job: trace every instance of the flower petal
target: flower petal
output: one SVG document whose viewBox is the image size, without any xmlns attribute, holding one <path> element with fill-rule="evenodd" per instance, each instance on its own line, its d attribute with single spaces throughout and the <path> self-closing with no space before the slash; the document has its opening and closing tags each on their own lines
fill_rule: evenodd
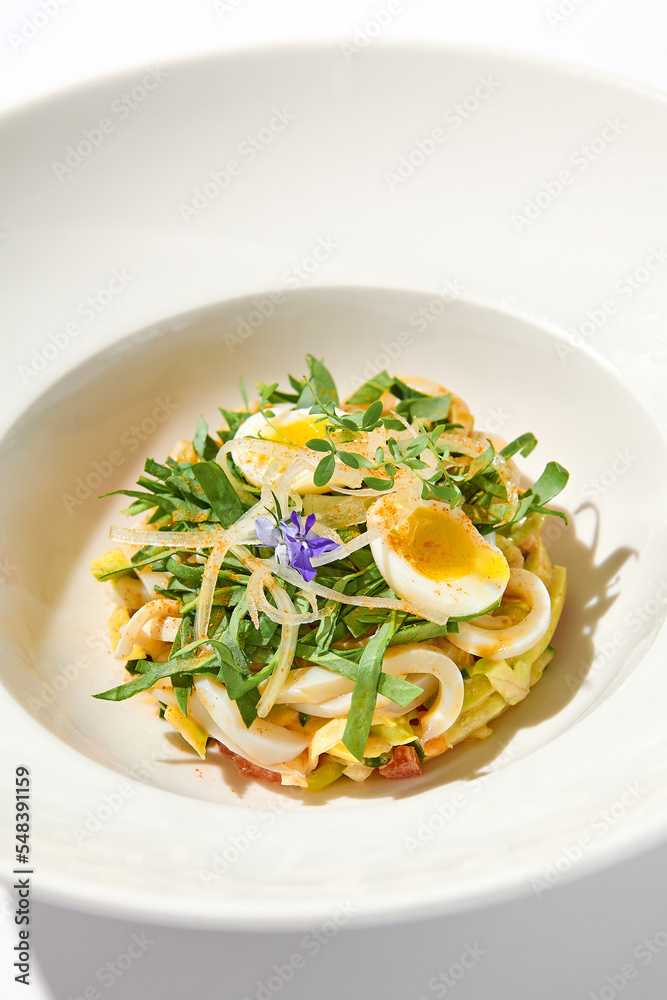
<svg viewBox="0 0 667 1000">
<path fill-rule="evenodd" d="M 262 545 L 274 548 L 282 543 L 282 535 L 280 531 L 269 518 L 261 517 L 255 518 L 255 529 L 259 540 Z"/>
<path fill-rule="evenodd" d="M 306 519 L 304 533 L 306 537 L 307 537 L 312 528 L 316 521 L 316 516 L 314 513 L 310 513 Z"/>
<path fill-rule="evenodd" d="M 306 541 L 311 557 L 318 554 L 335 549 L 340 545 L 331 539 L 319 537 L 314 537 L 306 540 Z"/>
<path fill-rule="evenodd" d="M 307 548 L 303 548 L 291 558 L 291 563 L 292 567 L 298 570 L 306 582 L 310 581 L 315 577 L 316 573 L 310 562 L 310 555 Z"/>
<path fill-rule="evenodd" d="M 301 520 L 297 512 L 294 509 L 291 513 L 290 518 L 293 523 L 296 527 L 300 534 L 302 530 Z"/>
</svg>

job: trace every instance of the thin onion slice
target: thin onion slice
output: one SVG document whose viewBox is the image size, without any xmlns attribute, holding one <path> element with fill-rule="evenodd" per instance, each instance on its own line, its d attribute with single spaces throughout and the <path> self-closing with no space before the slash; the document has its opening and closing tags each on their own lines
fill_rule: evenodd
<svg viewBox="0 0 667 1000">
<path fill-rule="evenodd" d="M 298 625 L 283 625 L 281 632 L 277 662 L 257 705 L 256 709 L 258 718 L 264 718 L 268 715 L 288 677 L 293 660 L 298 638 Z M 286 591 L 275 582 L 272 592 L 280 610 L 287 613 L 294 614 L 295 610 L 292 602 Z"/>
<path fill-rule="evenodd" d="M 266 508 L 259 502 L 238 521 L 225 530 L 215 543 L 205 565 L 195 616 L 194 629 L 195 639 L 200 640 L 208 637 L 208 629 L 218 573 L 226 555 L 231 546 L 240 541 L 245 537 L 251 536 L 254 531 L 254 521 L 257 517 L 267 513 Z"/>
<path fill-rule="evenodd" d="M 507 498 L 508 508 L 502 520 L 497 526 L 504 524 L 510 523 L 514 517 L 519 507 L 519 494 L 517 486 L 512 475 L 511 470 L 507 462 L 503 456 L 497 453 L 493 460 L 493 466 L 497 471 L 505 487 Z"/>
<path fill-rule="evenodd" d="M 263 612 L 270 620 L 282 626 L 290 625 L 298 627 L 302 625 L 311 624 L 322 619 L 323 615 L 316 607 L 314 611 L 310 613 L 299 613 L 295 611 L 292 613 L 275 607 L 269 602 L 263 588 L 258 601 L 259 610 Z M 265 584 L 273 592 L 270 580 L 266 579 Z M 315 596 L 311 595 L 315 601 L 316 602 Z"/>
<path fill-rule="evenodd" d="M 221 527 L 211 530 L 196 530 L 184 532 L 175 532 L 160 530 L 112 526 L 109 535 L 112 540 L 141 547 L 145 546 L 164 547 L 188 550 L 211 547 L 222 537 L 225 530 Z"/>
<path fill-rule="evenodd" d="M 291 488 L 301 474 L 307 471 L 311 471 L 315 468 L 317 463 L 309 461 L 300 458 L 290 464 L 278 478 L 273 488 L 281 511 L 285 517 L 287 516 L 288 502 L 289 497 L 298 497 L 299 501 L 299 509 L 302 505 L 302 501 L 299 495 L 295 490 Z"/>
<path fill-rule="evenodd" d="M 232 552 L 252 571 L 246 594 L 248 609 L 255 628 L 259 628 L 258 612 L 262 611 L 272 621 L 281 625 L 300 625 L 310 624 L 323 618 L 325 613 L 318 609 L 315 595 L 300 591 L 309 601 L 313 610 L 309 613 L 290 612 L 281 608 L 276 593 L 276 588 L 282 590 L 270 571 L 267 564 L 253 556 L 243 545 L 233 546 Z M 265 588 L 269 589 L 279 607 L 270 604 L 264 592 Z"/>
<path fill-rule="evenodd" d="M 346 595 L 323 585 L 317 584 L 313 581 L 304 581 L 300 574 L 290 567 L 284 566 L 273 560 L 268 564 L 273 574 L 307 591 L 337 602 L 368 608 L 382 608 L 402 611 L 442 625 L 446 624 L 449 616 L 440 614 L 434 610 L 420 607 L 407 601 L 396 599 Z"/>
<path fill-rule="evenodd" d="M 249 579 L 246 592 L 246 602 L 251 619 L 255 628 L 259 630 L 259 610 L 260 598 L 263 591 L 269 571 L 263 565 L 253 570 Z M 236 554 L 239 547 L 234 547 L 232 551 Z"/>
</svg>

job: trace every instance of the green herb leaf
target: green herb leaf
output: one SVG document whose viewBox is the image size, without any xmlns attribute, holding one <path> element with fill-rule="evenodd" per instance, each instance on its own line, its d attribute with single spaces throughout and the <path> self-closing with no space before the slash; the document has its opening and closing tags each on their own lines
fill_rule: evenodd
<svg viewBox="0 0 667 1000">
<path fill-rule="evenodd" d="M 320 487 L 325 486 L 331 479 L 335 470 L 335 456 L 330 453 L 321 460 L 315 470 L 313 477 L 314 486 Z"/>
<path fill-rule="evenodd" d="M 455 485 L 451 485 L 428 483 L 428 487 L 431 493 L 438 499 L 452 503 L 457 502 L 461 496 L 461 492 Z"/>
<path fill-rule="evenodd" d="M 397 406 L 397 412 L 409 414 L 409 419 L 417 419 L 426 420 L 434 423 L 447 420 L 451 405 L 451 393 L 443 395 L 423 398 L 404 400 Z"/>
<path fill-rule="evenodd" d="M 514 455 L 519 452 L 525 457 L 534 449 L 538 442 L 536 438 L 532 433 L 528 432 L 516 438 L 502 449 L 500 453 L 504 458 L 509 459 Z"/>
<path fill-rule="evenodd" d="M 209 430 L 208 425 L 203 416 L 200 416 L 192 443 L 195 452 L 199 458 L 207 461 L 214 458 L 219 450 L 219 446 L 209 435 Z"/>
<path fill-rule="evenodd" d="M 245 508 L 219 464 L 213 460 L 196 464 L 192 468 L 192 472 L 204 493 L 215 515 L 223 527 L 229 527 L 243 516 Z"/>
<path fill-rule="evenodd" d="M 379 400 L 382 395 L 389 390 L 394 380 L 386 371 L 382 371 L 359 387 L 347 400 L 348 404 L 355 405 L 364 405 Z"/>
<path fill-rule="evenodd" d="M 412 399 L 422 399 L 429 398 L 428 394 L 412 388 L 398 378 L 394 378 L 391 383 L 390 390 L 393 395 L 397 397 L 400 401 Z"/>
<path fill-rule="evenodd" d="M 532 487 L 531 491 L 536 500 L 539 505 L 543 505 L 547 503 L 562 491 L 568 482 L 569 476 L 569 472 L 559 464 L 555 462 L 549 462 L 541 475 Z"/>
<path fill-rule="evenodd" d="M 326 440 L 315 438 L 317 439 L 311 439 L 306 442 L 306 447 L 319 452 L 330 452 L 334 450 L 332 445 Z"/>
<path fill-rule="evenodd" d="M 364 482 L 367 487 L 379 491 L 385 491 L 393 487 L 394 483 L 393 479 L 379 479 L 374 477 L 364 476 Z"/>
<path fill-rule="evenodd" d="M 383 412 L 383 405 L 381 401 L 377 400 L 372 403 L 371 404 L 364 413 L 362 419 L 362 428 L 367 429 L 376 424 Z"/>
<path fill-rule="evenodd" d="M 321 401 L 330 402 L 336 406 L 340 405 L 335 380 L 322 361 L 309 354 L 305 357 L 311 374 L 309 380 Z M 317 401 L 311 388 L 306 384 L 303 388 L 296 404 L 297 408 L 312 407 Z"/>
<path fill-rule="evenodd" d="M 358 671 L 342 742 L 353 756 L 359 761 L 363 759 L 364 751 L 369 734 L 376 702 L 383 658 L 390 640 L 397 629 L 397 617 L 394 612 L 390 621 L 381 626 L 364 648 L 358 667 Z"/>
</svg>

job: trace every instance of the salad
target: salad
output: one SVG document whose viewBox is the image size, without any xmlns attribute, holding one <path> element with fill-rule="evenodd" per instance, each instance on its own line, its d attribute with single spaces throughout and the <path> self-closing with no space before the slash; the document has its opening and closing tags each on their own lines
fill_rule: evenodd
<svg viewBox="0 0 667 1000">
<path fill-rule="evenodd" d="M 118 546 L 90 564 L 96 579 L 111 582 L 115 607 L 107 624 L 114 656 L 126 664 L 127 681 L 94 697 L 117 702 L 148 691 L 161 715 L 202 758 L 210 751 L 231 755 L 247 777 L 317 791 L 338 780 L 417 778 L 427 763 L 467 738 L 483 739 L 491 733 L 489 722 L 526 697 L 555 653 L 550 643 L 565 599 L 566 569 L 552 565 L 541 536 L 545 516 L 566 517 L 546 505 L 565 487 L 569 473 L 552 461 L 533 485 L 525 488 L 512 458 L 531 453 L 538 441 L 528 432 L 508 443 L 475 429 L 473 416 L 461 398 L 429 380 L 378 373 L 342 403 L 333 377 L 322 361 L 307 355 L 307 376 L 289 376 L 289 388 L 256 382 L 259 400 L 251 404 L 241 380 L 241 407 L 221 410 L 221 427 L 213 433 L 202 416 L 191 440 L 180 440 L 162 464 L 149 457 L 135 490 L 118 490 L 133 500 L 123 514 L 144 516 L 137 527 L 112 527 L 110 535 Z"/>
</svg>

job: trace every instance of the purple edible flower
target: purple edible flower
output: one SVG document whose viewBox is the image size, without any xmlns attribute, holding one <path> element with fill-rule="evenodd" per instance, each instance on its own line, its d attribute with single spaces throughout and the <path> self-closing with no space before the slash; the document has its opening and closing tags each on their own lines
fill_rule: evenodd
<svg viewBox="0 0 667 1000">
<path fill-rule="evenodd" d="M 325 552 L 338 547 L 338 543 L 330 539 L 318 536 L 311 530 L 316 521 L 314 513 L 307 516 L 304 526 L 296 511 L 291 511 L 290 520 L 284 520 L 275 524 L 268 518 L 260 517 L 255 520 L 255 528 L 260 543 L 264 546 L 274 548 L 277 562 L 297 569 L 305 581 L 309 582 L 315 577 L 316 572 L 311 563 L 311 559 Z"/>
</svg>

